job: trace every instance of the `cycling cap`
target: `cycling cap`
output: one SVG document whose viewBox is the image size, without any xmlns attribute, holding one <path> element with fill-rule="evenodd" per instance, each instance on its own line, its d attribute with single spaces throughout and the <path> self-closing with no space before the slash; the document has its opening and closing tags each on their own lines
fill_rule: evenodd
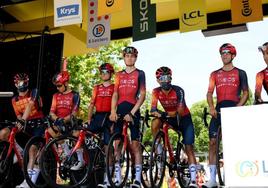
<svg viewBox="0 0 268 188">
<path fill-rule="evenodd" d="M 63 71 L 59 73 L 54 76 L 52 81 L 53 81 L 54 84 L 59 83 L 64 84 L 69 81 L 70 76 L 68 72 L 67 71 Z"/>
<path fill-rule="evenodd" d="M 14 78 L 14 83 L 17 84 L 21 81 L 23 81 L 24 84 L 28 84 L 29 80 L 29 78 L 27 74 L 25 73 L 19 73 L 15 75 Z"/>
<path fill-rule="evenodd" d="M 222 45 L 219 50 L 220 54 L 224 53 L 225 52 L 231 53 L 232 54 L 236 56 L 237 52 L 236 53 L 236 49 L 232 44 L 228 43 L 226 43 Z"/>
<path fill-rule="evenodd" d="M 123 56 L 125 56 L 125 54 L 133 54 L 137 57 L 138 52 L 136 48 L 131 46 L 126 47 L 123 51 Z"/>
<path fill-rule="evenodd" d="M 161 67 L 157 69 L 155 75 L 156 73 L 156 78 L 158 79 L 162 76 L 166 75 L 170 76 L 171 79 L 172 73 L 172 72 L 170 68 L 164 66 L 162 67 Z"/>
<path fill-rule="evenodd" d="M 100 64 L 99 71 L 103 70 L 107 70 L 111 73 L 114 73 L 114 69 L 112 65 L 109 63 L 103 63 L 101 66 Z"/>
<path fill-rule="evenodd" d="M 258 50 L 261 52 L 265 52 L 266 50 L 268 54 L 268 42 L 267 42 L 265 43 L 261 46 L 258 47 Z"/>
</svg>

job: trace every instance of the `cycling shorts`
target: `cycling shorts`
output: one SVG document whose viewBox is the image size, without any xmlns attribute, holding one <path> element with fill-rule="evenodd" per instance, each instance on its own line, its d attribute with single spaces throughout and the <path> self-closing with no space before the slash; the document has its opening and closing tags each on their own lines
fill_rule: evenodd
<svg viewBox="0 0 268 188">
<path fill-rule="evenodd" d="M 167 122 L 168 122 L 175 131 L 180 132 L 182 133 L 182 137 L 183 137 L 182 143 L 186 145 L 190 145 L 194 144 L 194 128 L 191 116 L 189 113 L 188 115 L 183 116 L 180 120 L 179 125 L 178 124 L 177 119 L 176 117 L 168 118 Z"/>
<path fill-rule="evenodd" d="M 221 124 L 221 118 L 220 114 L 217 114 L 217 118 L 212 117 L 211 122 L 210 120 L 209 131 L 209 138 L 216 138 L 217 136 L 218 129 Z M 237 102 L 233 101 L 225 100 L 227 101 L 222 101 L 216 105 L 216 111 L 219 112 L 220 112 L 221 107 L 222 108 L 231 107 L 235 107 L 237 104 Z"/>
<path fill-rule="evenodd" d="M 109 117 L 110 113 L 96 113 L 93 117 L 91 122 L 90 123 L 88 127 L 88 130 L 94 133 L 99 134 L 103 133 L 103 141 L 105 145 L 108 145 L 110 137 L 110 128 L 112 124 L 112 123 L 109 119 Z"/>
<path fill-rule="evenodd" d="M 129 125 L 129 128 L 131 132 L 131 140 L 136 140 L 137 142 L 140 138 L 140 134 L 139 130 L 140 124 L 140 112 L 138 111 L 133 115 L 136 117 L 133 117 L 134 123 Z M 117 114 L 118 114 L 123 117 L 131 111 L 134 106 L 135 105 L 127 102 L 123 102 L 117 106 Z M 114 128 L 115 133 L 120 133 L 121 135 L 123 128 L 123 121 L 117 121 Z"/>
</svg>

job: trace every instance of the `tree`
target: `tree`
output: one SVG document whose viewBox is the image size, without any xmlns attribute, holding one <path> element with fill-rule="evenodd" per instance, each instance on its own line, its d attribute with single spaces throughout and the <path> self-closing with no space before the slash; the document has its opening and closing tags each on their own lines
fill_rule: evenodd
<svg viewBox="0 0 268 188">
<path fill-rule="evenodd" d="M 111 63 L 114 67 L 116 71 L 122 68 L 116 63 L 122 59 L 122 49 L 126 46 L 130 44 L 130 40 L 119 40 L 117 41 L 112 41 L 108 46 L 104 46 L 100 47 L 98 51 L 95 52 L 77 56 L 72 56 L 67 59 L 68 63 L 67 68 L 71 75 L 70 84 L 71 88 L 80 93 L 81 100 L 80 109 L 80 116 L 83 120 L 87 120 L 88 105 L 92 95 L 92 90 L 94 85 L 100 83 L 100 77 L 99 73 L 98 68 L 102 63 Z"/>
</svg>

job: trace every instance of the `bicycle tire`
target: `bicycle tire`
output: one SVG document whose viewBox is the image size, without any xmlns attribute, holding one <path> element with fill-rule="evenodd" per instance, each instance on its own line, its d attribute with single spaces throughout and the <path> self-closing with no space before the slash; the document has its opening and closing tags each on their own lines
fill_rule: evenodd
<svg viewBox="0 0 268 188">
<path fill-rule="evenodd" d="M 149 170 L 150 168 L 149 162 L 150 158 L 150 153 L 152 145 L 152 143 L 147 141 L 148 142 L 141 143 L 142 153 L 142 171 L 141 182 L 144 188 L 149 188 L 153 186 L 151 186 Z"/>
<path fill-rule="evenodd" d="M 42 151 L 45 145 L 45 139 L 42 137 L 35 136 L 37 137 L 32 137 L 26 144 L 24 151 L 23 160 L 23 173 L 26 181 L 30 187 L 35 188 L 43 188 L 48 186 L 41 174 L 41 172 L 36 182 L 37 183 L 33 183 L 30 176 L 29 177 L 28 171 L 29 153 L 30 148 L 34 145 L 36 146 L 38 150 L 37 153 L 37 158 L 35 162 L 39 167 L 40 170 L 40 159 Z"/>
<path fill-rule="evenodd" d="M 166 160 L 166 153 L 164 131 L 159 131 L 156 136 L 153 142 L 152 149 L 150 155 L 150 170 L 149 168 L 150 180 L 152 186 L 156 188 L 160 188 L 163 182 L 164 176 L 165 176 Z M 160 155 L 158 151 L 157 153 L 158 148 L 159 144 L 161 146 L 162 144 L 162 152 Z"/>
<path fill-rule="evenodd" d="M 14 151 L 12 150 L 11 154 L 8 158 L 7 155 L 9 147 L 9 143 L 4 141 L 3 141 L 1 142 L 0 143 L 0 187 L 5 187 L 5 186 L 11 179 L 12 173 L 12 169 L 13 161 Z"/>
<path fill-rule="evenodd" d="M 104 147 L 103 150 L 98 148 L 94 157 L 92 169 L 92 173 L 94 177 L 94 183 L 96 188 L 99 185 L 97 184 L 102 184 L 104 180 L 104 176 L 106 168 L 106 163 L 105 158 Z"/>
<path fill-rule="evenodd" d="M 225 185 L 224 180 L 224 169 L 222 173 L 221 169 L 220 160 L 223 159 L 222 141 L 222 134 L 221 127 L 220 125 L 217 132 L 216 143 L 216 164 L 218 179 L 220 185 L 223 186 Z"/>
<path fill-rule="evenodd" d="M 130 170 L 130 165 L 129 161 L 130 157 L 128 146 L 125 151 L 124 148 L 123 148 L 124 140 L 124 139 L 121 133 L 116 133 L 111 136 L 108 146 L 108 149 L 106 163 L 106 170 L 108 179 L 112 187 L 118 188 L 122 188 L 126 183 L 128 178 L 129 168 Z M 115 174 L 115 162 L 118 161 L 118 159 L 116 159 L 115 153 L 114 146 L 119 146 L 117 147 L 123 149 L 122 151 L 120 152 L 121 154 L 119 159 L 121 168 L 121 183 L 116 183 L 115 180 L 116 179 Z M 122 169 L 124 169 L 125 173 L 122 173 Z M 111 165 L 112 163 L 112 168 L 110 167 Z"/>
<path fill-rule="evenodd" d="M 190 181 L 190 176 L 189 165 L 187 161 L 183 157 L 186 153 L 184 147 L 184 146 L 179 140 L 177 143 L 176 155 L 175 160 L 176 158 L 177 168 L 177 177 L 179 184 L 181 188 L 185 188 L 189 187 Z"/>
<path fill-rule="evenodd" d="M 83 156 L 85 163 L 82 169 L 80 170 L 71 170 L 72 166 L 77 163 L 77 159 L 76 152 L 75 152 L 70 156 L 66 156 L 63 160 L 61 159 L 57 161 L 57 166 L 53 169 L 47 169 L 44 165 L 47 159 L 46 158 L 47 156 L 52 154 L 54 160 L 56 161 L 55 150 L 53 147 L 57 147 L 58 143 L 62 142 L 67 141 L 69 146 L 73 147 L 77 141 L 77 138 L 72 136 L 62 135 L 52 140 L 47 144 L 42 153 L 41 158 L 41 172 L 44 178 L 51 187 L 58 188 L 72 188 L 81 186 L 87 179 L 90 171 L 89 158 L 90 158 L 89 153 L 87 149 L 85 144 L 83 143 L 81 147 L 83 151 Z M 55 177 L 51 177 L 51 173 L 56 173 L 54 172 L 58 173 L 56 175 L 56 180 Z M 56 150 L 57 152 L 60 150 Z"/>
</svg>

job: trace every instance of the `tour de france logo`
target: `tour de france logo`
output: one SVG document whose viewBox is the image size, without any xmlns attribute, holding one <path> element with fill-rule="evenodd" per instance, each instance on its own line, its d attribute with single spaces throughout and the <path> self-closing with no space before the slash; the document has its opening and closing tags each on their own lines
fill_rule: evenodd
<svg viewBox="0 0 268 188">
<path fill-rule="evenodd" d="M 113 6 L 114 2 L 114 0 L 106 0 L 106 6 L 109 7 Z"/>
<path fill-rule="evenodd" d="M 244 178 L 245 177 L 250 177 L 257 176 L 259 172 L 259 168 L 257 162 L 258 161 L 239 161 L 238 163 L 237 161 L 236 167 L 236 171 L 237 175 Z"/>
<path fill-rule="evenodd" d="M 95 25 L 95 27 L 93 29 L 93 35 L 96 37 L 100 37 L 105 33 L 105 29 L 104 25 L 100 24 L 99 24 Z"/>
</svg>

